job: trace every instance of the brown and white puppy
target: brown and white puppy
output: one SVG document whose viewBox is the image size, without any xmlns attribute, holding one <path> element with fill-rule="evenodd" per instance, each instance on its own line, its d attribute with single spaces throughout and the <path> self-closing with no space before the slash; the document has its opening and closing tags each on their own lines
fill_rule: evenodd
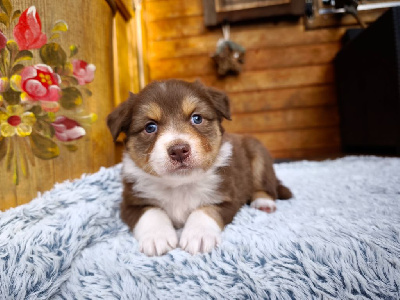
<svg viewBox="0 0 400 300">
<path fill-rule="evenodd" d="M 107 121 L 114 141 L 122 131 L 126 134 L 122 173 L 124 187 L 121 208 L 121 218 L 130 227 L 139 243 L 140 250 L 148 255 L 161 255 L 178 246 L 192 254 L 211 251 L 220 241 L 220 234 L 224 227 L 231 222 L 237 212 L 244 204 L 249 203 L 252 207 L 269 212 L 275 211 L 275 198 L 287 199 L 292 196 L 290 190 L 281 184 L 276 177 L 270 155 L 259 141 L 251 137 L 224 133 L 221 123 L 223 118 L 230 120 L 229 98 L 222 92 L 206 87 L 199 82 L 190 83 L 177 80 L 168 80 L 161 82 L 153 82 L 137 94 L 133 94 L 110 114 Z M 183 228 L 179 241 L 176 229 Z"/>
</svg>

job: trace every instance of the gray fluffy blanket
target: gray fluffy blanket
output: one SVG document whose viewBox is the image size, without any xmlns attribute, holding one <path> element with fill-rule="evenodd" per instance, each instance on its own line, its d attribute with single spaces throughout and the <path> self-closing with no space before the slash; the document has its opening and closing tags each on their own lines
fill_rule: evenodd
<svg viewBox="0 0 400 300">
<path fill-rule="evenodd" d="M 0 213 L 0 299 L 400 299 L 400 158 L 347 157 L 339 160 L 319 162 L 296 162 L 275 165 L 278 175 L 294 192 L 296 199 L 277 202 L 277 212 L 271 215 L 244 206 L 233 221 L 223 232 L 221 246 L 209 254 L 193 256 L 177 248 L 165 256 L 149 258 L 138 252 L 137 242 L 119 218 L 119 203 L 121 199 L 120 164 L 74 181 L 56 185 L 53 190 L 40 196 L 28 204 Z"/>
</svg>

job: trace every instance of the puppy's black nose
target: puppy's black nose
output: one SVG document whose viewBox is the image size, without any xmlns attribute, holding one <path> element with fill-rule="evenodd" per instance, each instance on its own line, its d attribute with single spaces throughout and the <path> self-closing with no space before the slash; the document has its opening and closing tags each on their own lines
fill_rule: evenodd
<svg viewBox="0 0 400 300">
<path fill-rule="evenodd" d="M 176 161 L 183 162 L 190 154 L 190 148 L 189 144 L 178 144 L 172 146 L 168 149 L 168 153 L 171 159 Z"/>
</svg>

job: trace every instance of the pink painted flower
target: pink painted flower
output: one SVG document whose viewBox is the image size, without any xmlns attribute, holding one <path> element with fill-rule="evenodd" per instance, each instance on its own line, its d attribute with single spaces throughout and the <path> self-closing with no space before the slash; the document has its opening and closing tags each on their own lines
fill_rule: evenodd
<svg viewBox="0 0 400 300">
<path fill-rule="evenodd" d="M 85 129 L 81 127 L 79 123 L 74 120 L 68 118 L 64 116 L 58 116 L 55 121 L 51 123 L 55 130 L 55 134 L 57 138 L 61 141 L 66 142 L 76 140 L 84 136 L 86 133 Z"/>
<path fill-rule="evenodd" d="M 37 65 L 25 67 L 21 73 L 21 87 L 24 92 L 26 92 L 30 100 L 37 101 L 58 101 L 61 95 L 61 91 L 59 87 L 60 79 L 58 74 L 54 73 L 51 67 L 43 64 L 37 64 Z"/>
<path fill-rule="evenodd" d="M 0 29 L 0 50 L 6 47 L 7 42 L 7 38 L 6 37 Z"/>
<path fill-rule="evenodd" d="M 92 64 L 88 64 L 87 62 L 80 60 L 74 60 L 72 61 L 73 69 L 73 74 L 78 81 L 80 85 L 84 85 L 93 81 L 94 77 L 94 73 L 96 69 L 96 67 Z"/>
<path fill-rule="evenodd" d="M 47 41 L 47 36 L 41 32 L 41 21 L 39 15 L 37 14 L 35 6 L 31 6 L 23 12 L 19 18 L 19 22 L 14 28 L 13 32 L 15 40 L 17 43 L 20 50 L 35 49 L 41 48 Z"/>
</svg>

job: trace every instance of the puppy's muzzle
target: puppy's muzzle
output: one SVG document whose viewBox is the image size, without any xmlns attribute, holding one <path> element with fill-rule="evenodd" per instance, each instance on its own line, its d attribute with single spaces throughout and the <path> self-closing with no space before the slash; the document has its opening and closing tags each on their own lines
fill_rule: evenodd
<svg viewBox="0 0 400 300">
<path fill-rule="evenodd" d="M 177 144 L 170 147 L 169 147 L 167 151 L 170 158 L 174 161 L 180 162 L 181 163 L 190 156 L 191 149 L 190 148 L 189 144 Z"/>
</svg>

